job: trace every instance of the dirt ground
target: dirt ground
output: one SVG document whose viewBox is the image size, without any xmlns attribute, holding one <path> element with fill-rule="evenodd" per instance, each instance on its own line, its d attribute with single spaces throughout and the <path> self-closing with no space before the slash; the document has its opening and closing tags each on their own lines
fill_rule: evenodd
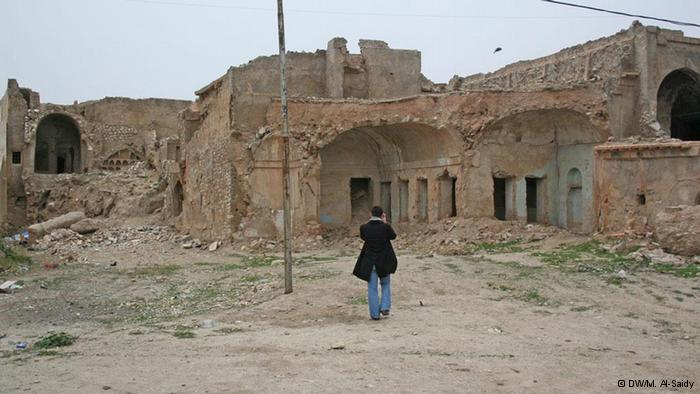
<svg viewBox="0 0 700 394">
<path fill-rule="evenodd" d="M 390 392 L 522 392 L 545 393 L 578 392 L 698 392 L 700 381 L 700 278 L 671 270 L 660 270 L 605 251 L 585 238 L 558 233 L 541 241 L 474 244 L 461 255 L 448 256 L 400 250 L 398 272 L 392 277 L 393 305 L 390 318 L 370 321 L 366 303 L 366 284 L 351 276 L 357 250 L 349 247 L 327 248 L 295 254 L 294 293 L 284 296 L 281 254 L 244 255 L 229 245 L 212 252 L 202 249 L 185 249 L 166 240 L 82 248 L 70 262 L 53 269 L 43 267 L 57 258 L 47 251 L 32 252 L 33 268 L 13 278 L 25 286 L 11 294 L 0 294 L 0 392 L 72 393 L 118 392 L 123 393 L 333 392 L 356 392 L 374 389 Z M 33 345 L 50 332 L 64 332 L 78 338 L 71 346 L 42 350 Z M 656 389 L 618 388 L 618 380 L 654 380 Z M 671 388 L 673 380 L 694 382 L 693 388 Z M 28 341 L 27 350 L 15 350 L 16 342 Z M 620 266 L 626 268 L 625 278 L 617 277 Z M 670 386 L 659 387 L 665 378 Z"/>
</svg>

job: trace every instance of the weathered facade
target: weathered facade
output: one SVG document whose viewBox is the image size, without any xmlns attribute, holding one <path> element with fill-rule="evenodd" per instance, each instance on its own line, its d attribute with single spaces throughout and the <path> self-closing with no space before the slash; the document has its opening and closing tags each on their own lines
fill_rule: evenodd
<svg viewBox="0 0 700 394">
<path fill-rule="evenodd" d="M 394 223 L 432 222 L 451 216 L 484 216 L 552 224 L 578 232 L 615 231 L 653 226 L 655 213 L 669 205 L 700 203 L 700 161 L 698 143 L 681 141 L 700 140 L 700 39 L 685 37 L 681 32 L 634 24 L 628 30 L 535 60 L 515 63 L 492 73 L 453 78 L 446 84 L 434 84 L 422 76 L 419 51 L 391 49 L 382 41 L 360 40 L 360 54 L 348 53 L 345 40 L 337 37 L 316 53 L 290 53 L 288 78 L 291 143 L 291 193 L 295 233 L 344 226 L 366 219 L 370 205 L 383 204 Z M 0 106 L 1 155 L 0 222 L 19 226 L 36 217 L 37 189 L 48 190 L 56 173 L 111 171 L 145 160 L 161 177 L 157 192 L 164 194 L 162 215 L 192 234 L 209 240 L 236 237 L 279 237 L 282 227 L 282 140 L 280 136 L 279 72 L 277 56 L 268 56 L 228 70 L 223 76 L 196 92 L 197 101 L 108 99 L 69 106 L 40 105 L 38 95 L 11 82 Z M 13 165 L 13 152 L 21 152 L 22 163 Z"/>
</svg>

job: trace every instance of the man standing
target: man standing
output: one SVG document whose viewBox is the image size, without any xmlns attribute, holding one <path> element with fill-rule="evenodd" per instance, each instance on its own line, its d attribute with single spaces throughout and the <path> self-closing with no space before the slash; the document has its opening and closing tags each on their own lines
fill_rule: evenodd
<svg viewBox="0 0 700 394">
<path fill-rule="evenodd" d="M 371 219 L 360 227 L 360 236 L 364 244 L 352 273 L 359 278 L 368 282 L 368 301 L 370 317 L 374 320 L 380 319 L 380 315 L 389 316 L 391 300 L 390 275 L 396 272 L 397 264 L 397 259 L 390 241 L 396 238 L 396 234 L 392 228 L 387 222 L 386 215 L 381 207 L 376 206 L 371 209 Z M 378 280 L 381 284 L 381 305 L 379 299 L 377 285 Z"/>
</svg>

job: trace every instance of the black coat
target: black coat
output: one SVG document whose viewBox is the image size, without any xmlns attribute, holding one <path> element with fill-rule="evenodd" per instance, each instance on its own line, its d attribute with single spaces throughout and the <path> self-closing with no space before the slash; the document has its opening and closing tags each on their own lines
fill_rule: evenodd
<svg viewBox="0 0 700 394">
<path fill-rule="evenodd" d="M 379 277 L 384 277 L 395 272 L 397 267 L 397 259 L 390 241 L 396 238 L 396 234 L 390 225 L 380 221 L 372 220 L 360 227 L 360 238 L 365 241 L 352 274 L 363 280 L 369 281 L 372 269 L 375 268 Z"/>
</svg>

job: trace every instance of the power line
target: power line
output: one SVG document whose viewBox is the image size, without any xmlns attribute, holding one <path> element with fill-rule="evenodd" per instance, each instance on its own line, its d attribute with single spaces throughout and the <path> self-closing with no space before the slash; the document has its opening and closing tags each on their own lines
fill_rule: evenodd
<svg viewBox="0 0 700 394">
<path fill-rule="evenodd" d="M 286 13 L 320 14 L 333 15 L 360 16 L 399 17 L 435 18 L 444 19 L 581 19 L 602 18 L 599 16 L 514 16 L 492 15 L 456 15 L 393 13 L 365 12 L 339 11 L 331 11 L 304 9 L 285 9 Z M 233 9 L 238 10 L 253 11 L 274 12 L 275 10 L 271 8 L 242 6 L 237 6 L 220 4 L 202 3 L 195 3 L 161 0 L 123 0 L 128 2 L 158 5 L 165 5 L 189 7 L 204 8 Z"/>
<path fill-rule="evenodd" d="M 659 21 L 682 26 L 700 27 L 700 24 L 693 23 L 689 22 L 685 22 L 662 18 L 657 17 L 634 14 L 618 11 L 609 10 L 601 8 L 565 2 L 553 0 L 542 0 L 542 1 L 555 4 L 585 9 L 601 12 L 618 15 L 652 20 Z"/>
</svg>

